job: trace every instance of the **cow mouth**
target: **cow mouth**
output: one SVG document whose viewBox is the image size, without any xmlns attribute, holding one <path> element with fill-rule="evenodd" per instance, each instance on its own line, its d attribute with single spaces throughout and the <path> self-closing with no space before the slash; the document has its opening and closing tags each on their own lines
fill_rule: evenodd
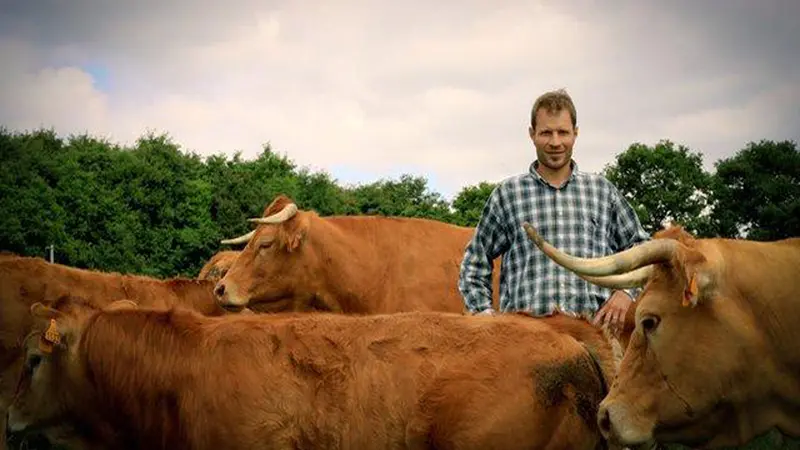
<svg viewBox="0 0 800 450">
<path fill-rule="evenodd" d="M 228 312 L 233 313 L 238 313 L 244 310 L 246 306 L 240 305 L 224 304 L 220 304 L 221 308 Z"/>
<path fill-rule="evenodd" d="M 277 298 L 254 300 L 249 303 L 248 307 L 253 310 L 259 312 L 274 313 L 279 312 L 283 312 L 288 310 L 287 306 L 292 306 L 293 299 L 289 297 L 279 297 Z"/>
</svg>

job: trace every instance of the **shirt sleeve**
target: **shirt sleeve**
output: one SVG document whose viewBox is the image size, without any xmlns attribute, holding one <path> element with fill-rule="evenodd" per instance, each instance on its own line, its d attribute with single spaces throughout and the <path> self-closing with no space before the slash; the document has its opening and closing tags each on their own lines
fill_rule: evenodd
<svg viewBox="0 0 800 450">
<path fill-rule="evenodd" d="M 609 244 L 613 252 L 618 252 L 632 247 L 637 244 L 647 241 L 651 238 L 643 228 L 637 215 L 634 209 L 618 190 L 612 184 L 611 189 L 611 223 L 612 227 Z M 635 300 L 642 288 L 623 289 L 627 293 Z"/>
<path fill-rule="evenodd" d="M 472 313 L 484 312 L 492 307 L 492 280 L 493 262 L 497 257 L 508 249 L 510 241 L 502 208 L 500 186 L 497 186 L 492 192 L 483 209 L 481 217 L 476 227 L 472 238 L 467 244 L 460 268 L 458 287 L 463 299 L 466 310 Z"/>
</svg>

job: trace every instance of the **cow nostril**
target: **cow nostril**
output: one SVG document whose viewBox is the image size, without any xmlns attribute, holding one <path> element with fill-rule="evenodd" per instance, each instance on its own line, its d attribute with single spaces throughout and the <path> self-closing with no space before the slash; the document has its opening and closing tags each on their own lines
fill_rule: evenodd
<svg viewBox="0 0 800 450">
<path fill-rule="evenodd" d="M 602 434 L 607 437 L 611 430 L 611 423 L 609 414 L 607 408 L 601 407 L 598 412 L 598 425 Z"/>
<path fill-rule="evenodd" d="M 217 297 L 221 297 L 223 296 L 225 292 L 225 288 L 224 284 L 218 284 L 215 288 L 214 292 Z"/>
</svg>

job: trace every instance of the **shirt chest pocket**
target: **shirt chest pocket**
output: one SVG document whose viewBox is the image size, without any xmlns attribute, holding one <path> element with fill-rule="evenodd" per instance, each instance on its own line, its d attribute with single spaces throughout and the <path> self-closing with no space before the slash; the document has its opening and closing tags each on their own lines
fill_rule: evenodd
<svg viewBox="0 0 800 450">
<path fill-rule="evenodd" d="M 583 211 L 578 214 L 576 225 L 576 233 L 573 253 L 577 256 L 590 258 L 593 257 L 603 256 L 606 245 L 606 232 L 604 224 L 596 214 L 588 211 Z"/>
</svg>

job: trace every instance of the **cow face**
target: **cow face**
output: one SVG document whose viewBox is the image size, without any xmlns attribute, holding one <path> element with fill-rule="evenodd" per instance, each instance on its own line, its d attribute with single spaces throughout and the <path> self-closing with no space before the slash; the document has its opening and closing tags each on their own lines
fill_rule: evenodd
<svg viewBox="0 0 800 450">
<path fill-rule="evenodd" d="M 258 229 L 245 235 L 248 239 L 246 247 L 242 250 L 223 278 L 216 284 L 215 291 L 219 304 L 225 309 L 236 310 L 258 304 L 260 310 L 271 309 L 277 310 L 288 309 L 294 299 L 305 296 L 302 290 L 313 284 L 313 255 L 305 244 L 310 220 L 306 212 L 298 212 L 296 205 L 285 197 L 279 197 L 266 210 L 263 218 L 250 220 L 259 223 Z"/>
<path fill-rule="evenodd" d="M 197 277 L 199 279 L 204 280 L 209 280 L 215 282 L 219 281 L 227 272 L 232 264 L 239 255 L 239 251 L 221 251 L 214 255 L 201 269 Z"/>
<path fill-rule="evenodd" d="M 687 445 L 699 445 L 719 433 L 731 417 L 725 401 L 726 396 L 735 397 L 734 389 L 746 363 L 746 350 L 741 343 L 748 341 L 717 305 L 726 299 L 711 296 L 707 284 L 698 287 L 701 272 L 693 271 L 687 281 L 686 272 L 670 263 L 654 269 L 651 279 L 637 301 L 636 326 L 609 394 L 602 402 L 598 414 L 598 423 L 607 440 L 625 445 L 636 445 L 651 439 L 667 442 L 680 442 Z"/>
<path fill-rule="evenodd" d="M 36 429 L 46 425 L 57 425 L 65 412 L 63 408 L 64 400 L 70 392 L 67 384 L 60 382 L 64 371 L 69 365 L 69 349 L 74 339 L 74 334 L 70 331 L 73 324 L 71 318 L 58 310 L 49 308 L 38 303 L 30 307 L 35 320 L 33 330 L 24 340 L 24 364 L 13 400 L 8 410 L 7 425 L 8 429 L 14 432 L 20 432 Z"/>
<path fill-rule="evenodd" d="M 67 438 L 65 424 L 70 422 L 70 415 L 67 411 L 67 406 L 75 400 L 76 391 L 71 383 L 72 374 L 81 379 L 75 360 L 74 349 L 78 340 L 78 332 L 84 320 L 92 311 L 88 308 L 75 307 L 68 313 L 36 303 L 31 308 L 35 323 L 32 331 L 24 341 L 24 365 L 15 394 L 7 413 L 7 428 L 14 433 L 24 433 L 36 430 L 42 432 L 53 441 L 64 442 Z M 129 300 L 120 300 L 104 308 L 111 309 L 135 307 L 135 303 Z"/>
<path fill-rule="evenodd" d="M 526 224 L 526 231 L 535 244 L 554 261 L 590 282 L 611 288 L 645 286 L 636 301 L 635 324 L 615 381 L 598 411 L 598 424 L 606 439 L 616 444 L 635 446 L 651 440 L 697 445 L 721 434 L 731 418 L 730 402 L 738 396 L 737 387 L 745 381 L 746 365 L 756 357 L 757 339 L 747 321 L 747 314 L 736 307 L 729 294 L 719 286 L 719 256 L 712 245 L 696 240 L 679 228 L 670 229 L 656 234 L 652 240 L 625 251 L 602 258 L 579 258 L 563 253 L 542 239 L 533 228 Z"/>
</svg>

